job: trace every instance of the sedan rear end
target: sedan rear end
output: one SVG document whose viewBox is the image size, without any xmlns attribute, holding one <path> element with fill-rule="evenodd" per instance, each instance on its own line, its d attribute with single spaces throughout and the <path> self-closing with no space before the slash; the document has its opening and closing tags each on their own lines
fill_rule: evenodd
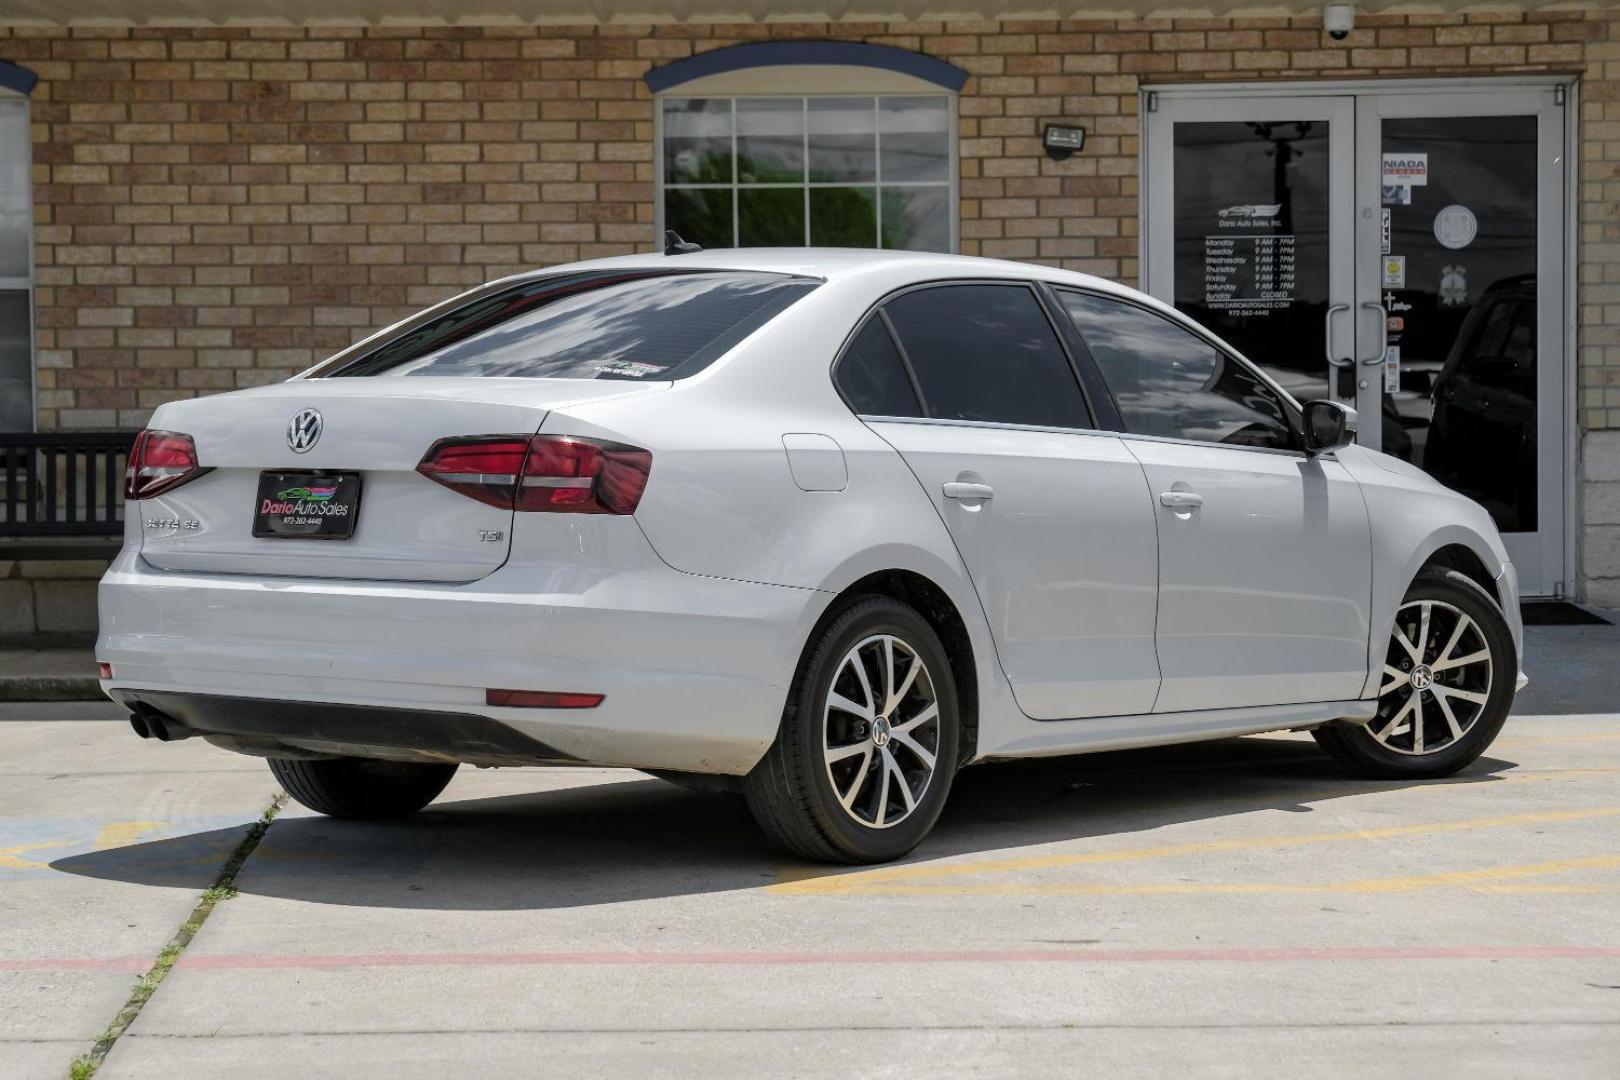
<svg viewBox="0 0 1620 1080">
<path fill-rule="evenodd" d="M 351 756 L 407 762 L 535 763 L 579 760 L 696 772 L 745 772 L 769 744 L 781 705 L 780 672 L 811 616 L 802 592 L 672 570 L 655 552 L 633 516 L 646 489 L 658 483 L 657 448 L 593 434 L 616 402 L 664 395 L 754 334 L 818 283 L 814 279 L 754 272 L 683 272 L 660 267 L 547 275 L 499 284 L 431 310 L 288 383 L 161 407 L 131 456 L 126 546 L 101 584 L 101 658 L 108 692 L 133 708 L 137 732 L 163 740 L 199 734 L 234 750 L 287 760 Z"/>
</svg>

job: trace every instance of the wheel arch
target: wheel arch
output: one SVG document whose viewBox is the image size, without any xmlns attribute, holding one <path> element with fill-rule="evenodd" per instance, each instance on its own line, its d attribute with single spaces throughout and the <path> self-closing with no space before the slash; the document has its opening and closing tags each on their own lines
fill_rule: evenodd
<svg viewBox="0 0 1620 1080">
<path fill-rule="evenodd" d="M 864 596 L 884 595 L 905 603 L 919 612 L 938 636 L 949 660 L 956 687 L 961 720 L 959 766 L 970 762 L 977 753 L 980 706 L 980 681 L 976 653 L 970 632 L 961 612 L 947 591 L 930 578 L 914 570 L 899 568 L 888 568 L 867 573 L 844 586 L 822 612 L 810 632 L 810 640 L 823 627 Z"/>
<path fill-rule="evenodd" d="M 1474 549 L 1463 543 L 1451 542 L 1432 551 L 1418 569 L 1417 573 L 1436 568 L 1455 570 L 1476 583 L 1497 601 L 1499 605 L 1504 605 L 1505 601 L 1498 591 L 1496 574 L 1492 574 L 1485 561 Z"/>
<path fill-rule="evenodd" d="M 1361 697 L 1368 698 L 1376 695 L 1384 648 L 1394 625 L 1395 614 L 1403 597 L 1420 574 L 1429 569 L 1440 568 L 1454 570 L 1479 585 L 1501 608 L 1517 650 L 1522 654 L 1522 631 L 1517 608 L 1518 599 L 1510 580 L 1504 555 L 1479 532 L 1460 524 L 1452 524 L 1433 531 L 1412 547 L 1398 569 L 1382 577 L 1375 566 L 1375 604 L 1368 653 L 1369 675 Z"/>
</svg>

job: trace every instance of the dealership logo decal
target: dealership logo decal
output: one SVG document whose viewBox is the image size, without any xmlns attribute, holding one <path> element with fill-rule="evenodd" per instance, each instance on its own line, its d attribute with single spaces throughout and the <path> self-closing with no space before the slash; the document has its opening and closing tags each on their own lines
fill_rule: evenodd
<svg viewBox="0 0 1620 1080">
<path fill-rule="evenodd" d="M 329 500 L 336 494 L 338 487 L 335 483 L 330 485 L 304 486 L 297 486 L 277 492 L 276 499 L 297 501 L 304 500 L 323 502 Z"/>
<path fill-rule="evenodd" d="M 1220 209 L 1217 213 L 1217 227 L 1222 229 L 1239 228 L 1261 228 L 1274 229 L 1278 227 L 1282 203 L 1274 204 L 1237 204 Z"/>
<path fill-rule="evenodd" d="M 289 423 L 287 431 L 288 446 L 296 453 L 304 453 L 314 447 L 321 435 L 323 424 L 321 414 L 312 407 L 301 411 L 294 416 Z"/>
</svg>

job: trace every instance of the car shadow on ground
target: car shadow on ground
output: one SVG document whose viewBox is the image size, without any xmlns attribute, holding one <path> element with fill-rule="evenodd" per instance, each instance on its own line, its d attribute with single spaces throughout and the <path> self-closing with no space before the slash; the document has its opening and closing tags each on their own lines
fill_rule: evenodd
<svg viewBox="0 0 1620 1080">
<path fill-rule="evenodd" d="M 804 865 L 772 852 L 756 829 L 740 797 L 697 794 L 627 770 L 624 781 L 438 804 L 405 822 L 369 823 L 286 816 L 275 822 L 235 883 L 240 892 L 335 905 L 450 910 L 556 909 L 761 887 L 782 881 L 851 873 L 855 868 Z M 963 855 L 995 855 L 1034 845 L 1126 835 L 1163 826 L 1276 809 L 1308 816 L 1324 801 L 1415 786 L 1449 786 L 1492 782 L 1517 765 L 1487 756 L 1445 781 L 1379 782 L 1350 777 L 1307 741 L 1252 737 L 1179 746 L 980 766 L 959 773 L 948 807 L 932 836 L 905 861 L 916 864 Z M 212 883 L 220 862 L 198 859 L 199 852 L 229 850 L 243 834 L 234 827 L 62 858 L 51 868 L 70 874 L 163 887 L 203 888 Z"/>
</svg>

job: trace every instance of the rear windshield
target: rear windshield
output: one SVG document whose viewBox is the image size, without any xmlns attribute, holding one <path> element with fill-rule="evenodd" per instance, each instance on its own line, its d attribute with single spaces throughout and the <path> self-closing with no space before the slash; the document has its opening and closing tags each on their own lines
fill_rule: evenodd
<svg viewBox="0 0 1620 1080">
<path fill-rule="evenodd" d="M 435 376 L 645 380 L 680 379 L 699 371 L 819 284 L 817 280 L 763 272 L 601 271 L 534 280 L 481 297 L 429 321 L 323 376 Z"/>
</svg>

